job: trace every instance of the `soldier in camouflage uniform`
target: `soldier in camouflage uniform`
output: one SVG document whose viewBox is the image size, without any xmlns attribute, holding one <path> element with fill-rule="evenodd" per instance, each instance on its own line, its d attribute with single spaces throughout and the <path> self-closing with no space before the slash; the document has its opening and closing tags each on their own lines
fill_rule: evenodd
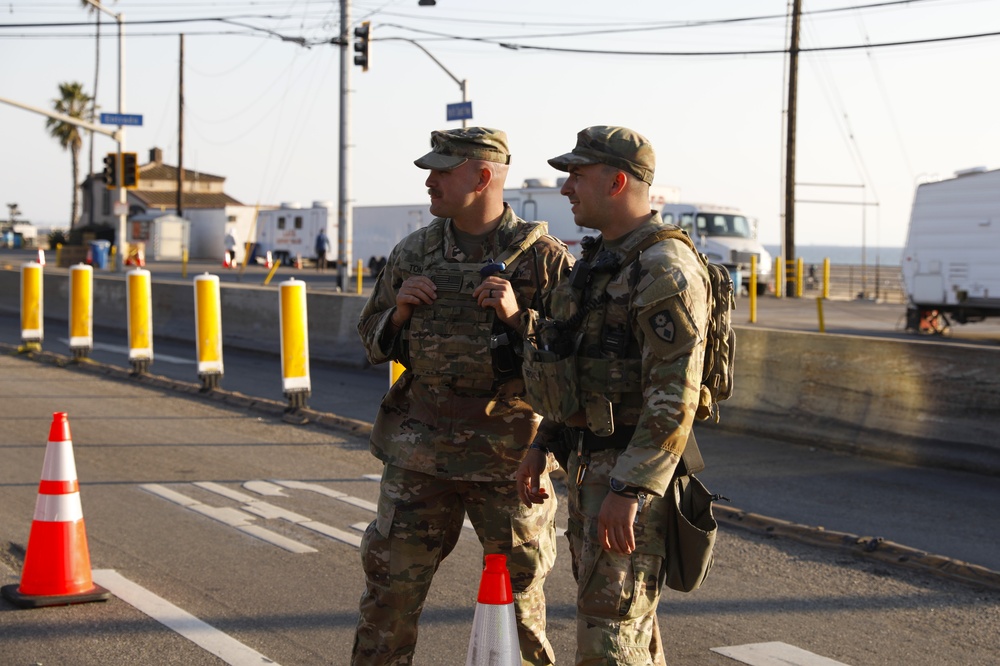
<svg viewBox="0 0 1000 666">
<path fill-rule="evenodd" d="M 575 358 L 559 389 L 551 385 L 546 391 L 565 408 L 567 385 L 575 385 L 564 419 L 567 426 L 569 495 L 569 539 L 578 588 L 576 664 L 665 664 L 655 609 L 665 577 L 667 490 L 689 439 L 700 392 L 711 288 L 705 267 L 689 246 L 679 240 L 650 237 L 668 226 L 650 209 L 648 189 L 655 169 L 654 149 L 644 137 L 624 127 L 597 126 L 580 131 L 574 151 L 548 161 L 552 166 L 569 174 L 561 191 L 571 202 L 576 224 L 602 232 L 587 245 L 570 278 L 558 286 L 552 316 L 564 323 L 560 329 L 536 313 L 529 314 L 528 337 L 546 349 L 571 338 L 570 358 Z M 517 472 L 518 491 L 526 506 L 547 500 L 538 491 L 538 478 L 547 465 L 544 454 L 533 446 Z M 525 378 L 532 377 L 532 369 L 526 360 Z M 562 339 L 547 338 L 554 329 Z"/>
<path fill-rule="evenodd" d="M 532 441 L 551 442 L 553 429 L 539 431 L 541 419 L 525 401 L 519 359 L 526 309 L 549 310 L 551 290 L 574 260 L 561 242 L 544 233 L 545 225 L 519 220 L 503 201 L 503 188 L 510 157 L 505 133 L 485 127 L 432 132 L 432 150 L 414 163 L 429 172 L 426 182 L 435 220 L 402 240 L 393 250 L 360 317 L 358 328 L 371 364 L 395 360 L 408 368 L 385 396 L 375 420 L 370 443 L 373 454 L 384 462 L 377 517 L 367 528 L 360 547 L 366 580 L 352 657 L 352 664 L 411 664 L 417 638 L 417 622 L 435 570 L 456 544 L 467 513 L 485 552 L 508 556 L 523 664 L 554 664 L 553 651 L 546 637 L 543 583 L 555 560 L 554 502 L 525 507 L 518 498 L 513 475 Z M 541 488 L 552 488 L 546 472 L 557 467 L 552 458 L 541 472 Z"/>
</svg>

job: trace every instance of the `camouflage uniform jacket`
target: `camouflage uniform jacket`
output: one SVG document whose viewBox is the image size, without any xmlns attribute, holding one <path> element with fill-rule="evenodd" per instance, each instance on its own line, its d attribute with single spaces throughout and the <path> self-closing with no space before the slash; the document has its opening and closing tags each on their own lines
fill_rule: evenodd
<svg viewBox="0 0 1000 666">
<path fill-rule="evenodd" d="M 455 389 L 445 384 L 426 381 L 407 370 L 385 395 L 375 419 L 370 445 L 373 454 L 384 462 L 441 478 L 474 481 L 510 480 L 531 441 L 550 442 L 558 428 L 550 425 L 541 433 L 537 432 L 542 419 L 524 400 L 524 385 L 520 373 L 488 391 Z M 392 251 L 361 314 L 358 329 L 371 364 L 393 360 L 406 364 L 408 323 L 384 349 L 380 341 L 395 306 L 397 290 L 408 277 L 424 272 L 428 228 L 437 223 L 444 222 L 443 247 L 437 250 L 436 262 L 470 262 L 456 242 L 451 220 L 437 220 L 405 237 Z M 509 279 L 522 309 L 540 307 L 547 311 L 555 284 L 570 268 L 574 259 L 559 240 L 544 234 L 520 256 Z M 499 258 L 522 233 L 525 224 L 506 204 L 499 227 L 484 240 L 482 260 Z M 517 337 L 523 330 L 511 331 Z M 511 346 L 520 350 L 520 343 Z"/>
<path fill-rule="evenodd" d="M 577 346 L 577 372 L 582 386 L 581 403 L 596 399 L 610 401 L 616 427 L 632 426 L 636 428 L 626 448 L 622 450 L 612 471 L 612 477 L 663 496 L 688 439 L 699 400 L 709 308 L 710 287 L 706 268 L 685 243 L 667 238 L 643 250 L 634 261 L 602 279 L 594 277 L 594 285 L 608 294 L 604 304 L 589 311 L 577 330 L 583 336 Z M 630 371 L 618 384 L 628 390 L 613 393 L 615 381 L 585 376 L 595 368 L 606 367 L 615 354 L 608 351 L 608 339 L 615 339 L 626 349 L 622 357 L 636 361 L 619 365 Z M 612 252 L 620 262 L 645 238 L 666 226 L 656 212 L 650 219 L 618 242 Z M 566 321 L 578 311 L 581 296 L 564 280 L 554 297 L 553 317 Z M 605 245 L 599 238 L 599 246 L 588 249 L 584 260 L 592 262 Z M 600 297 L 599 293 L 583 294 L 585 301 Z M 573 418 L 570 425 L 582 425 L 582 419 Z"/>
</svg>

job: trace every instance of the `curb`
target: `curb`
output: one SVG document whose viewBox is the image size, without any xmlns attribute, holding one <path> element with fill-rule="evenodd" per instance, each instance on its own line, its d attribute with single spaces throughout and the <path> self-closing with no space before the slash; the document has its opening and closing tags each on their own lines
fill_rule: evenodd
<svg viewBox="0 0 1000 666">
<path fill-rule="evenodd" d="M 962 583 L 1000 590 L 1000 573 L 985 567 L 915 549 L 878 537 L 861 536 L 782 520 L 748 512 L 732 507 L 714 504 L 713 512 L 718 522 L 727 526 L 746 530 L 761 535 L 788 538 L 808 545 L 836 550 L 902 568 L 931 574 Z M 282 418 L 286 422 L 299 425 L 310 424 L 359 436 L 368 436 L 374 426 L 370 423 L 308 408 L 293 409 L 278 401 L 221 389 L 203 390 L 201 385 L 149 374 L 133 375 L 128 369 L 88 360 L 80 361 L 63 355 L 44 351 L 22 352 L 18 346 L 0 342 L 0 351 L 12 356 L 20 356 L 59 367 L 69 367 L 158 388 L 175 391 Z"/>
<path fill-rule="evenodd" d="M 1000 573 L 982 566 L 908 547 L 880 537 L 861 536 L 845 532 L 827 530 L 820 526 L 804 525 L 743 511 L 735 507 L 721 506 L 717 504 L 712 507 L 718 523 L 742 529 L 761 535 L 785 537 L 809 545 L 837 550 L 902 568 L 928 573 L 959 582 L 1000 590 Z"/>
</svg>

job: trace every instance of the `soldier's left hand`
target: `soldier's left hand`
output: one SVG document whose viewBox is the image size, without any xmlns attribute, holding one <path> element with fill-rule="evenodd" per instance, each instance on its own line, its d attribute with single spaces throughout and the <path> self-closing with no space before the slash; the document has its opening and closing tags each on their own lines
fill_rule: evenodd
<svg viewBox="0 0 1000 666">
<path fill-rule="evenodd" d="M 635 550 L 635 542 L 633 526 L 638 509 L 638 498 L 628 498 L 609 492 L 605 498 L 598 516 L 598 543 L 603 548 L 624 555 L 628 555 Z"/>
<path fill-rule="evenodd" d="M 482 308 L 494 308 L 499 319 L 512 328 L 516 328 L 519 321 L 520 311 L 515 292 L 508 281 L 495 276 L 489 276 L 473 292 L 473 296 Z"/>
</svg>

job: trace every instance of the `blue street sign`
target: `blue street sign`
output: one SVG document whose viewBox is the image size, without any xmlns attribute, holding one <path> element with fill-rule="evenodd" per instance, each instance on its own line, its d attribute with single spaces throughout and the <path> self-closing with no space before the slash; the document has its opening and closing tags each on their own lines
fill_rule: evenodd
<svg viewBox="0 0 1000 666">
<path fill-rule="evenodd" d="M 450 121 L 454 120 L 471 119 L 472 117 L 472 101 L 466 102 L 447 104 L 447 120 Z"/>
<path fill-rule="evenodd" d="M 141 114 L 128 114 L 106 113 L 100 113 L 100 123 L 110 125 L 135 126 L 142 126 L 142 120 L 143 118 Z"/>
</svg>

